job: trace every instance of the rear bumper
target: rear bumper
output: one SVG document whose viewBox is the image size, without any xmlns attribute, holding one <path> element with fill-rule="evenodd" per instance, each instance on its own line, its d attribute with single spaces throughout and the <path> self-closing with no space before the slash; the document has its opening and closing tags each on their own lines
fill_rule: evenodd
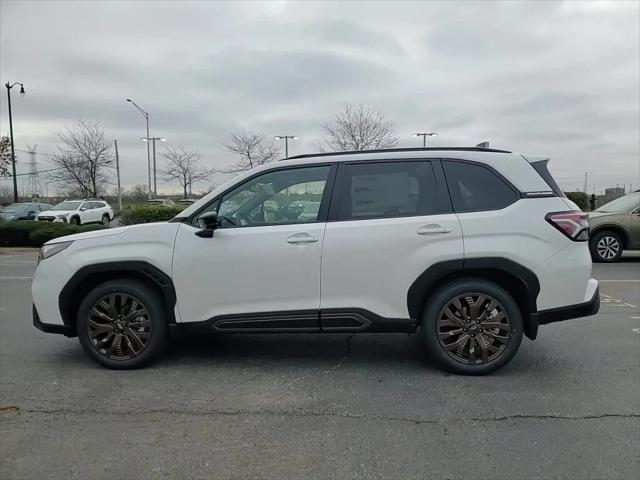
<svg viewBox="0 0 640 480">
<path fill-rule="evenodd" d="M 64 325 L 48 324 L 41 321 L 35 305 L 34 304 L 32 308 L 33 318 L 33 325 L 40 330 L 46 333 L 62 334 L 68 337 L 75 336 L 71 330 L 70 326 Z"/>
<path fill-rule="evenodd" d="M 596 314 L 599 310 L 600 303 L 599 288 L 597 285 L 591 299 L 583 303 L 544 310 L 531 314 L 531 319 L 541 325 L 577 318 L 590 316 Z"/>
</svg>

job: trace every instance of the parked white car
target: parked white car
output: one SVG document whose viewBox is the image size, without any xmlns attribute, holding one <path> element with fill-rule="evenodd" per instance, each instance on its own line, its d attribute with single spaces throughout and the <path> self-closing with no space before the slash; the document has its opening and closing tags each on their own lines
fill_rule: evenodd
<svg viewBox="0 0 640 480">
<path fill-rule="evenodd" d="M 480 148 L 424 148 L 304 155 L 258 167 L 239 176 L 205 196 L 169 222 L 130 226 L 57 238 L 43 245 L 32 285 L 34 326 L 46 332 L 77 336 L 89 357 L 110 368 L 135 368 L 158 357 L 169 343 L 169 326 L 196 328 L 223 333 L 299 333 L 419 332 L 424 338 L 428 353 L 446 370 L 464 374 L 487 374 L 507 365 L 519 348 L 523 335 L 535 340 L 540 325 L 595 314 L 599 307 L 598 281 L 591 277 L 587 216 L 563 194 L 547 170 L 548 158 Z"/>
<path fill-rule="evenodd" d="M 112 208 L 107 202 L 97 199 L 86 199 L 84 200 L 64 200 L 48 210 L 40 213 L 36 216 L 36 221 L 47 222 L 63 222 L 75 225 L 81 225 L 93 223 L 100 223 L 108 226 L 115 216 Z"/>
</svg>

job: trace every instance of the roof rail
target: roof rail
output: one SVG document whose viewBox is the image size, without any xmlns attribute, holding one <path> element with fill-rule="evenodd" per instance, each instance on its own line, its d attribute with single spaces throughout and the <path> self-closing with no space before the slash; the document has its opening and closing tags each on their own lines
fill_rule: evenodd
<svg viewBox="0 0 640 480">
<path fill-rule="evenodd" d="M 490 148 L 472 147 L 413 147 L 411 148 L 379 149 L 366 150 L 331 152 L 323 152 L 311 154 L 305 154 L 284 158 L 281 160 L 298 159 L 330 156 L 343 155 L 381 153 L 410 152 L 423 151 L 471 151 L 497 153 L 513 153 L 509 151 Z"/>
</svg>

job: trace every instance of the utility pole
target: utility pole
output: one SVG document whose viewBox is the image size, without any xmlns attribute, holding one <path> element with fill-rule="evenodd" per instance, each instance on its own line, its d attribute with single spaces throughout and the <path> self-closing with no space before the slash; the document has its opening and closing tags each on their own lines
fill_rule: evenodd
<svg viewBox="0 0 640 480">
<path fill-rule="evenodd" d="M 164 142 L 167 139 L 159 137 L 149 137 L 140 139 L 147 142 L 147 147 L 149 142 L 152 142 L 153 148 L 152 146 L 153 156 L 153 188 L 154 196 L 157 197 L 157 179 L 156 156 L 156 141 L 160 141 Z"/>
<path fill-rule="evenodd" d="M 285 140 L 285 158 L 288 158 L 288 142 L 290 139 L 293 140 L 297 140 L 298 138 L 297 136 L 285 135 L 280 135 L 273 137 L 277 140 Z"/>
<path fill-rule="evenodd" d="M 147 140 L 147 148 L 148 170 L 148 200 L 152 199 L 152 193 L 151 186 L 152 188 L 151 177 L 151 166 L 150 149 L 149 144 Z M 146 121 L 146 139 L 150 139 L 149 138 L 149 114 L 132 100 L 129 98 L 125 101 L 129 102 L 142 114 Z"/>
<path fill-rule="evenodd" d="M 120 213 L 122 212 L 122 198 L 121 181 L 120 176 L 119 159 L 117 139 L 114 140 L 115 148 L 116 165 L 117 175 L 117 186 L 118 202 Z"/>
<path fill-rule="evenodd" d="M 15 153 L 14 146 L 14 140 L 12 124 L 11 93 L 11 88 L 17 84 L 21 85 L 20 93 L 23 97 L 25 94 L 25 92 L 23 84 L 19 82 L 15 82 L 11 84 L 7 81 L 5 85 L 7 89 L 8 105 L 10 136 L 11 151 L 12 169 L 13 187 L 14 199 L 14 203 L 18 203 L 18 193 L 16 171 Z"/>
<path fill-rule="evenodd" d="M 27 185 L 27 189 L 22 194 L 26 194 L 32 198 L 39 198 L 41 193 L 41 189 L 38 175 L 36 154 L 37 156 L 37 144 L 32 147 L 27 146 L 29 157 L 29 172 Z"/>
<path fill-rule="evenodd" d="M 422 137 L 423 139 L 423 148 L 426 148 L 426 137 L 428 136 L 430 137 L 438 135 L 438 133 L 436 132 L 420 132 L 412 134 L 415 137 Z"/>
</svg>

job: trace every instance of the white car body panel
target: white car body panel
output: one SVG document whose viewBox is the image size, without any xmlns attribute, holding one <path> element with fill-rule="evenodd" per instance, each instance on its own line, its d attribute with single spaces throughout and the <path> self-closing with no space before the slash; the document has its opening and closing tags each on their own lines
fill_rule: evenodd
<svg viewBox="0 0 640 480">
<path fill-rule="evenodd" d="M 169 276 L 171 275 L 171 264 L 176 233 L 180 224 L 164 222 L 130 226 L 115 229 L 81 233 L 58 238 L 48 243 L 73 242 L 68 248 L 50 258 L 41 261 L 36 269 L 32 285 L 32 297 L 40 315 L 49 324 L 63 325 L 58 302 L 60 292 L 75 272 L 88 265 L 124 261 L 144 261 L 156 267 Z"/>
<path fill-rule="evenodd" d="M 505 258 L 520 264 L 540 276 L 540 272 L 546 269 L 554 270 L 556 274 L 545 276 L 545 282 L 541 282 L 541 293 L 538 298 L 537 307 L 541 310 L 567 305 L 582 303 L 586 286 L 591 272 L 591 262 L 589 258 L 587 242 L 571 242 L 544 218 L 549 212 L 567 211 L 567 204 L 559 197 L 522 199 L 501 210 L 461 213 L 457 214 L 462 226 L 464 238 L 464 259 L 474 258 L 493 257 Z M 554 262 L 547 263 L 550 258 L 558 256 Z M 558 271 L 562 271 L 563 275 L 557 275 Z"/>
<path fill-rule="evenodd" d="M 325 224 L 321 223 L 218 229 L 212 238 L 202 238 L 195 235 L 198 229 L 182 223 L 177 233 L 173 267 L 173 277 L 178 299 L 178 308 L 183 321 L 193 322 L 204 321 L 220 315 L 310 309 L 317 309 L 320 302 L 320 267 L 322 240 Z M 305 234 L 318 238 L 314 243 L 287 243 L 290 236 Z"/>
<path fill-rule="evenodd" d="M 365 306 L 369 310 L 386 318 L 409 318 L 407 296 L 409 288 L 416 278 L 434 263 L 461 258 L 463 254 L 462 230 L 455 214 L 439 214 L 410 217 L 331 222 L 327 224 L 322 255 L 322 281 L 321 308 L 356 308 Z M 432 229 L 434 233 L 417 234 L 424 227 Z M 438 228 L 448 229 L 449 233 L 435 233 Z"/>
</svg>

